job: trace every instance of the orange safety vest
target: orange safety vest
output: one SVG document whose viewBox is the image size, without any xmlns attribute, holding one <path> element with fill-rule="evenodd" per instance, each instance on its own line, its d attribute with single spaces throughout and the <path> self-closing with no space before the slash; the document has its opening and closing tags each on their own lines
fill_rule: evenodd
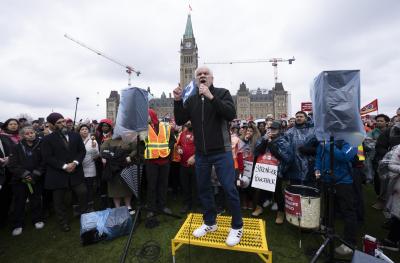
<svg viewBox="0 0 400 263">
<path fill-rule="evenodd" d="M 148 125 L 148 135 L 145 141 L 145 148 L 144 159 L 152 159 L 163 158 L 167 157 L 170 153 L 169 145 L 169 141 L 170 133 L 171 129 L 168 123 L 160 122 L 159 125 L 159 131 L 158 136 L 151 125 Z"/>
</svg>

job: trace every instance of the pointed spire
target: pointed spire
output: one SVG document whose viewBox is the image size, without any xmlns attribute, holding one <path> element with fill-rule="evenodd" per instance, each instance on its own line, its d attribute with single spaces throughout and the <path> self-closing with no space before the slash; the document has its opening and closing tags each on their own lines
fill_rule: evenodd
<svg viewBox="0 0 400 263">
<path fill-rule="evenodd" d="M 191 20 L 191 16 L 189 13 L 188 15 L 185 31 L 183 38 L 185 39 L 194 38 L 192 24 Z"/>
</svg>

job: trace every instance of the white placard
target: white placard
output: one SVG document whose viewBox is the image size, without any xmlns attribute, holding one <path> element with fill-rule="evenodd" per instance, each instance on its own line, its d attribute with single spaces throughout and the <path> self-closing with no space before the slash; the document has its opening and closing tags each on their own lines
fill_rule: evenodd
<svg viewBox="0 0 400 263">
<path fill-rule="evenodd" d="M 275 192 L 277 175 L 278 170 L 278 166 L 276 165 L 261 163 L 256 163 L 252 180 L 251 187 L 260 189 L 272 192 Z"/>
</svg>

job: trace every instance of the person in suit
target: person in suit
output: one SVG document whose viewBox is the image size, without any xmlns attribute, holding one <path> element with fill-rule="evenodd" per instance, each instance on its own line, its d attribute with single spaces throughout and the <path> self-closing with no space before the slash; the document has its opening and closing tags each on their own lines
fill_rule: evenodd
<svg viewBox="0 0 400 263">
<path fill-rule="evenodd" d="M 86 198 L 87 190 L 84 181 L 84 175 L 82 163 L 86 154 L 86 150 L 82 140 L 78 134 L 67 130 L 65 118 L 59 113 L 52 112 L 46 120 L 54 126 L 54 132 L 43 138 L 42 147 L 42 155 L 45 162 L 46 169 L 45 184 L 45 188 L 53 191 L 53 195 L 54 209 L 62 229 L 65 232 L 70 231 L 70 227 L 68 223 L 67 214 L 65 203 L 65 194 L 68 190 L 72 190 L 78 198 L 81 213 L 86 212 L 87 202 Z"/>
</svg>

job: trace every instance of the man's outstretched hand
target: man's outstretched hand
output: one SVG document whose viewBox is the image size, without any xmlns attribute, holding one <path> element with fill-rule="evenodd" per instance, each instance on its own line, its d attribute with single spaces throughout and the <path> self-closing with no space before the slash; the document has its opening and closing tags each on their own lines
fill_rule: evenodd
<svg viewBox="0 0 400 263">
<path fill-rule="evenodd" d="M 177 86 L 173 91 L 174 99 L 176 101 L 180 101 L 182 99 L 182 95 L 183 89 L 180 84 L 178 84 L 178 88 Z"/>
</svg>

